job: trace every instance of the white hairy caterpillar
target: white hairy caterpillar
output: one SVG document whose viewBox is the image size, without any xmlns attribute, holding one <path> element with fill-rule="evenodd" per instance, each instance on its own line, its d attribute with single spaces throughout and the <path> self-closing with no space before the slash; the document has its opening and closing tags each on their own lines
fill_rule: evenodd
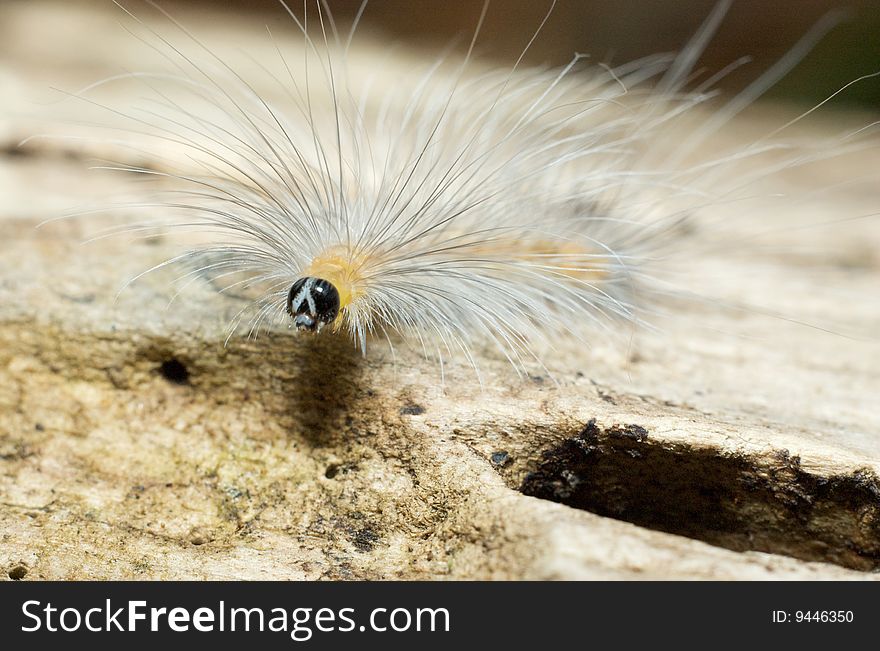
<svg viewBox="0 0 880 651">
<path fill-rule="evenodd" d="M 355 29 L 340 35 L 324 2 L 304 2 L 302 19 L 281 2 L 304 36 L 304 48 L 295 62 L 278 46 L 280 100 L 268 101 L 241 75 L 179 26 L 198 58 L 156 32 L 149 40 L 169 61 L 168 73 L 131 73 L 150 89 L 155 81 L 171 82 L 176 94 L 154 88 L 151 102 L 126 112 L 138 126 L 175 148 L 163 169 L 122 165 L 115 168 L 177 183 L 157 205 L 177 215 L 170 226 L 208 233 L 214 238 L 161 265 L 187 261 L 198 266 L 192 277 L 208 274 L 234 291 L 246 286 L 257 296 L 237 317 L 251 334 L 272 323 L 286 323 L 300 331 L 341 330 L 366 352 L 368 338 L 401 336 L 439 359 L 460 354 L 476 366 L 473 351 L 478 342 L 491 341 L 517 369 L 540 357 L 535 353 L 562 336 L 586 340 L 624 325 L 649 326 L 659 298 L 671 292 L 661 273 L 679 226 L 704 206 L 738 201 L 752 193 L 752 183 L 769 173 L 841 153 L 858 133 L 805 150 L 767 138 L 699 160 L 692 153 L 785 72 L 822 31 L 822 25 L 752 87 L 690 128 L 683 138 L 677 126 L 713 97 L 713 86 L 724 73 L 695 80 L 694 63 L 730 4 L 722 1 L 681 55 L 653 57 L 613 68 L 592 64 L 579 54 L 560 71 L 510 69 L 473 73 L 470 53 L 462 63 L 440 59 L 432 67 L 401 77 L 396 87 L 375 89 L 376 79 L 354 77 L 348 53 Z M 656 147 L 658 142 L 679 137 L 676 146 Z"/>
</svg>

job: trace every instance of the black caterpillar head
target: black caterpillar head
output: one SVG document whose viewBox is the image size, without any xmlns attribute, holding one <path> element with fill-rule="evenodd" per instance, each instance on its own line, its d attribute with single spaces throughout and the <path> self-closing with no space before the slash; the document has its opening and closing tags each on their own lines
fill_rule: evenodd
<svg viewBox="0 0 880 651">
<path fill-rule="evenodd" d="M 296 281 L 291 288 L 287 300 L 287 311 L 293 319 L 297 329 L 316 332 L 326 325 L 333 322 L 338 316 L 340 308 L 340 300 L 338 291 L 329 281 L 312 277 L 305 277 Z"/>
</svg>

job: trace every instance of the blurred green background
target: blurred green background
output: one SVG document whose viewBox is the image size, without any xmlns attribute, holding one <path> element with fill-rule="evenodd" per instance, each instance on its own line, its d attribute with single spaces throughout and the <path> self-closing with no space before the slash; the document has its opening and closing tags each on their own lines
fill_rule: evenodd
<svg viewBox="0 0 880 651">
<path fill-rule="evenodd" d="M 858 76 L 880 71 L 880 0 L 736 0 L 703 56 L 700 64 L 712 73 L 746 54 L 754 61 L 731 74 L 720 86 L 727 92 L 742 87 L 785 54 L 813 26 L 831 11 L 841 13 L 840 22 L 767 97 L 815 104 Z M 560 0 L 546 27 L 526 58 L 531 63 L 564 64 L 576 52 L 589 53 L 594 60 L 619 64 L 652 53 L 679 50 L 716 5 L 716 0 Z M 361 21 L 364 29 L 381 31 L 394 42 L 410 42 L 420 47 L 444 46 L 457 36 L 466 38 L 476 25 L 483 0 L 371 0 Z M 518 55 L 550 5 L 549 0 L 493 0 L 479 43 L 480 53 L 510 62 Z M 176 5 L 208 5 L 233 11 L 279 16 L 283 10 L 277 0 L 162 0 L 161 5 L 171 9 Z M 855 85 L 835 101 L 837 106 L 854 105 L 880 111 L 880 78 Z M 338 21 L 348 23 L 358 10 L 362 0 L 327 0 Z M 302 0 L 290 0 L 290 6 L 301 12 Z"/>
</svg>

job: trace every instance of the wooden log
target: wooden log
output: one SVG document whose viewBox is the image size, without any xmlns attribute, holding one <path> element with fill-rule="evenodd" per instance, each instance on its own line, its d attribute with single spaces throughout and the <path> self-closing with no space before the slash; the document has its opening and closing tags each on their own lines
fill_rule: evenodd
<svg viewBox="0 0 880 651">
<path fill-rule="evenodd" d="M 28 133 L 72 129 L 27 110 L 47 85 L 45 69 L 63 51 L 70 88 L 100 77 L 108 60 L 126 63 L 127 49 L 116 38 L 95 39 L 88 49 L 72 49 L 69 25 L 113 20 L 102 10 L 40 9 L 41 3 L 9 3 L 0 20 L 7 45 L 0 72 L 7 85 L 0 158 L 0 567 L 13 579 L 215 579 L 872 578 L 880 563 L 880 421 L 878 220 L 867 219 L 825 228 L 791 228 L 822 212 L 817 199 L 778 216 L 780 250 L 712 252 L 688 262 L 724 300 L 776 306 L 788 320 L 701 303 L 684 306 L 682 316 L 657 333 L 637 332 L 629 344 L 599 341 L 590 349 L 558 341 L 555 381 L 540 372 L 522 379 L 488 345 L 479 356 L 482 384 L 467 366 L 448 368 L 442 384 L 438 368 L 413 351 L 373 348 L 364 360 L 348 341 L 329 335 L 307 340 L 278 330 L 256 340 L 226 336 L 226 325 L 242 304 L 201 281 L 188 286 L 172 304 L 172 272 L 151 273 L 118 295 L 124 282 L 168 257 L 174 246 L 168 239 L 109 238 L 82 245 L 89 235 L 127 218 L 118 214 L 35 227 L 62 209 L 118 190 L 119 175 L 88 171 L 85 159 L 102 154 L 95 144 L 44 142 L 16 145 Z M 846 216 L 877 211 L 878 189 L 866 183 L 837 197 Z M 795 193 L 832 181 L 842 170 L 830 163 L 809 177 L 790 174 Z M 876 147 L 846 161 L 852 177 L 878 163 Z M 789 321 L 824 322 L 827 317 L 840 326 L 831 334 Z M 251 27 L 219 23 L 205 29 L 226 36 Z M 46 37 L 23 39 L 19 31 L 38 27 Z M 822 249 L 806 257 L 792 252 L 819 243 Z M 768 130 L 759 116 L 741 129 Z"/>
</svg>

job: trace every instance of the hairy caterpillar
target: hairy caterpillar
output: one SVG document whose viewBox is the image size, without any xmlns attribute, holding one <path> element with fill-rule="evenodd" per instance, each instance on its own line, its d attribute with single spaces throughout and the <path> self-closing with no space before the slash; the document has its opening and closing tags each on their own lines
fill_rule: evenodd
<svg viewBox="0 0 880 651">
<path fill-rule="evenodd" d="M 157 204 L 171 221 L 141 226 L 146 233 L 165 227 L 198 231 L 210 237 L 162 265 L 183 262 L 193 265 L 192 279 L 207 275 L 230 291 L 246 290 L 255 297 L 233 322 L 254 334 L 271 323 L 284 323 L 300 332 L 343 331 L 365 352 L 369 338 L 403 336 L 440 360 L 460 353 L 476 367 L 473 349 L 488 340 L 518 369 L 531 362 L 546 363 L 539 353 L 561 337 L 583 340 L 635 326 L 651 326 L 661 298 L 673 292 L 669 270 L 686 257 L 678 231 L 706 207 L 746 200 L 763 176 L 863 146 L 863 132 L 845 134 L 838 141 L 799 148 L 770 136 L 700 158 L 694 152 L 785 72 L 826 27 L 822 25 L 748 89 L 717 110 L 699 113 L 722 74 L 695 79 L 694 63 L 731 3 L 721 2 L 679 56 L 660 55 L 610 68 L 576 55 L 563 70 L 525 70 L 518 61 L 508 70 L 476 70 L 471 55 L 480 31 L 478 24 L 465 59 L 441 58 L 424 70 L 404 72 L 392 88 L 359 69 L 349 54 L 356 26 L 342 34 L 324 2 L 304 2 L 300 16 L 280 2 L 303 36 L 302 51 L 289 56 L 278 43 L 276 72 L 257 60 L 249 71 L 273 78 L 279 91 L 277 99 L 266 99 L 245 76 L 199 43 L 183 26 L 175 23 L 192 53 L 152 30 L 147 41 L 168 60 L 168 72 L 126 74 L 143 83 L 153 97 L 144 104 L 123 110 L 127 117 L 169 151 L 162 169 L 126 164 L 114 168 L 176 184 Z"/>
</svg>

